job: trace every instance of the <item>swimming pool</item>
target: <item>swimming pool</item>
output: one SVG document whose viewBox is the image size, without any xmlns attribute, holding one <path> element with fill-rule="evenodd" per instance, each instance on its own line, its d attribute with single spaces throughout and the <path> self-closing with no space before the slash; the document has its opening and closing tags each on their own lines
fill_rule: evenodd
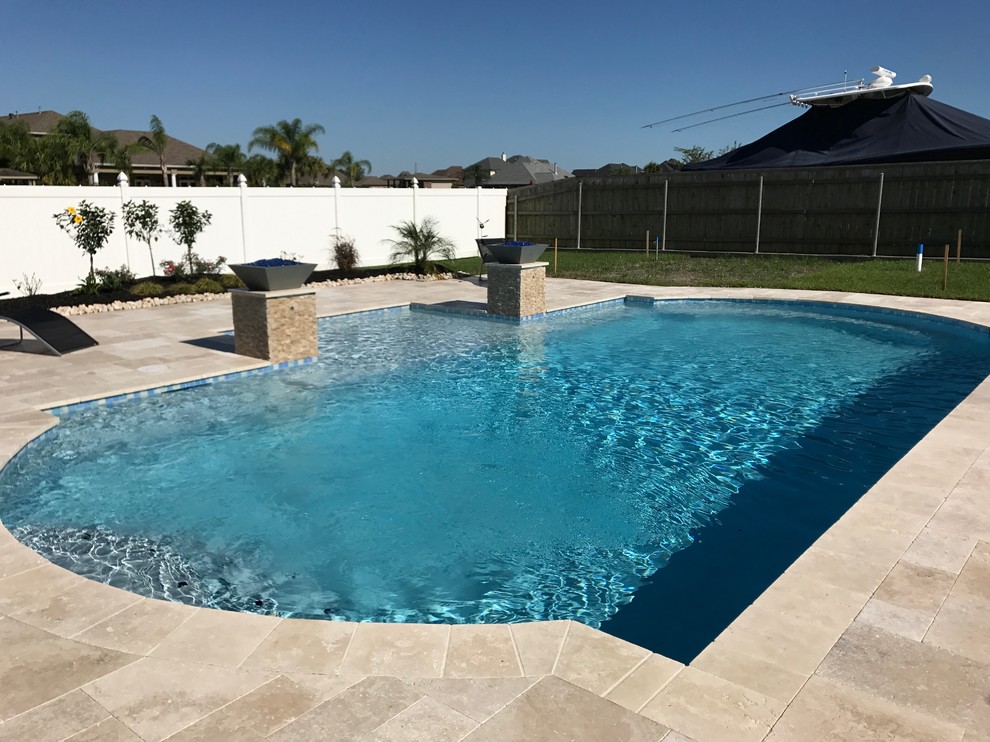
<svg viewBox="0 0 990 742">
<path fill-rule="evenodd" d="M 912 317 L 833 308 L 728 302 L 675 302 L 658 305 L 617 305 L 557 315 L 521 326 L 404 311 L 334 319 L 322 325 L 320 364 L 70 415 L 46 442 L 26 451 L 0 474 L 0 518 L 22 539 L 62 565 L 135 591 L 197 604 L 290 615 L 361 620 L 479 622 L 572 618 L 609 630 L 625 622 L 654 626 L 657 618 L 636 613 L 680 558 L 726 540 L 719 522 L 743 514 L 777 537 L 773 551 L 793 552 L 792 534 L 819 534 L 987 373 L 987 334 Z M 740 565 L 726 564 L 699 572 L 678 614 L 720 593 L 717 575 Z"/>
</svg>

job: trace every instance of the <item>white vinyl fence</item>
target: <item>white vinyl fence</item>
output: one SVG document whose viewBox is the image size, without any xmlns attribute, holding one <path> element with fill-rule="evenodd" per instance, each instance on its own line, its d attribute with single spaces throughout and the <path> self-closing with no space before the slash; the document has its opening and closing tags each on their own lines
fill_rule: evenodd
<svg viewBox="0 0 990 742">
<path fill-rule="evenodd" d="M 0 290 L 17 294 L 13 283 L 33 276 L 40 281 L 43 294 L 73 289 L 88 272 L 88 256 L 76 247 L 70 235 L 61 231 L 52 216 L 84 200 L 115 213 L 114 230 L 105 248 L 95 256 L 96 268 L 114 269 L 126 264 L 137 276 L 152 275 L 152 264 L 146 244 L 125 236 L 122 220 L 122 203 L 146 200 L 159 206 L 159 221 L 167 228 L 169 212 L 178 201 L 187 200 L 212 214 L 211 224 L 200 234 L 194 249 L 199 256 L 211 260 L 223 255 L 230 264 L 290 255 L 306 262 L 318 263 L 319 269 L 334 268 L 331 237 L 338 233 L 354 239 L 361 266 L 387 265 L 390 249 L 385 240 L 398 237 L 392 227 L 403 221 L 436 218 L 440 233 L 454 242 L 458 258 L 477 255 L 475 239 L 481 236 L 504 236 L 506 195 L 505 189 L 440 189 L 278 188 L 218 187 L 200 188 L 132 187 L 125 184 L 116 187 L 0 186 Z M 166 231 L 153 246 L 156 273 L 161 276 L 160 260 L 180 260 L 186 253 Z"/>
</svg>

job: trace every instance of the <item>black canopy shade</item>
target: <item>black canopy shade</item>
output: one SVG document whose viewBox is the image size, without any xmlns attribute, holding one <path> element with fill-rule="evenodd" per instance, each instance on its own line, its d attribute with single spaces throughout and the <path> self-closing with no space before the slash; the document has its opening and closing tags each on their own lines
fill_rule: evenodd
<svg viewBox="0 0 990 742">
<path fill-rule="evenodd" d="M 990 120 L 922 96 L 910 94 L 887 100 L 857 100 L 837 108 L 813 107 L 802 115 L 758 140 L 712 160 L 686 165 L 684 171 L 802 167 L 955 160 L 990 159 Z"/>
</svg>

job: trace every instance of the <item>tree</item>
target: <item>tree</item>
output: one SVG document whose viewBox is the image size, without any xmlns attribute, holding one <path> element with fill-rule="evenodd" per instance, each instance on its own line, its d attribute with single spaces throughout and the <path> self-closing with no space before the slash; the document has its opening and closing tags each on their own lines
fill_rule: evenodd
<svg viewBox="0 0 990 742">
<path fill-rule="evenodd" d="M 364 178 L 372 170 L 372 164 L 367 160 L 354 160 L 350 151 L 344 151 L 341 156 L 332 162 L 330 167 L 335 171 L 344 173 L 347 187 L 353 187 L 355 183 Z"/>
<path fill-rule="evenodd" d="M 246 159 L 239 144 L 223 145 L 216 143 L 211 143 L 206 146 L 206 151 L 212 155 L 219 169 L 225 170 L 227 174 L 228 186 L 233 186 L 235 174 L 244 168 Z"/>
<path fill-rule="evenodd" d="M 463 182 L 466 187 L 469 181 L 471 187 L 481 187 L 491 176 L 489 170 L 484 168 L 479 164 L 475 164 L 465 169 L 463 178 Z"/>
<path fill-rule="evenodd" d="M 71 236 L 77 247 L 89 255 L 90 265 L 88 285 L 95 285 L 94 257 L 96 253 L 105 246 L 107 240 L 114 229 L 114 214 L 107 209 L 93 205 L 82 199 L 77 207 L 68 207 L 64 211 L 53 214 L 53 218 L 61 229 Z"/>
<path fill-rule="evenodd" d="M 295 186 L 297 182 L 297 173 L 299 166 L 305 162 L 311 151 L 318 151 L 318 145 L 313 136 L 326 133 L 324 127 L 318 124 L 303 125 L 300 118 L 290 121 L 282 120 L 273 126 L 258 127 L 254 130 L 253 137 L 248 146 L 249 151 L 257 147 L 276 154 L 282 169 L 282 176 L 288 174 L 290 185 Z"/>
<path fill-rule="evenodd" d="M 195 274 L 193 254 L 192 250 L 198 236 L 211 221 L 212 216 L 210 212 L 205 210 L 201 211 L 188 200 L 178 202 L 170 212 L 170 223 L 178 243 L 186 247 L 190 274 Z"/>
<path fill-rule="evenodd" d="M 451 261 L 455 256 L 454 243 L 440 235 L 435 218 L 427 217 L 419 226 L 413 221 L 405 221 L 391 227 L 399 234 L 400 240 L 386 240 L 392 247 L 389 261 L 393 264 L 411 260 L 417 275 L 433 271 L 432 261 L 434 256 Z"/>
<path fill-rule="evenodd" d="M 675 151 L 681 155 L 680 161 L 684 164 L 688 164 L 701 162 L 709 160 L 713 158 L 714 154 L 713 150 L 708 150 L 698 145 L 686 148 L 678 147 L 674 147 Z"/>
<path fill-rule="evenodd" d="M 250 185 L 263 187 L 275 182 L 279 174 L 279 167 L 278 163 L 270 158 L 260 154 L 255 154 L 245 160 L 243 168 L 246 177 Z"/>
<path fill-rule="evenodd" d="M 734 140 L 731 144 L 724 146 L 717 151 L 716 156 L 721 156 L 729 153 L 742 146 L 738 141 Z"/>
<path fill-rule="evenodd" d="M 664 172 L 664 167 L 660 164 L 655 161 L 651 161 L 644 166 L 644 172 L 649 174 Z"/>
<path fill-rule="evenodd" d="M 163 179 L 163 186 L 169 186 L 168 172 L 165 160 L 165 154 L 169 144 L 169 138 L 160 119 L 156 115 L 152 115 L 150 121 L 150 130 L 149 135 L 143 135 L 136 141 L 136 147 L 140 150 L 153 152 L 158 157 Z"/>
<path fill-rule="evenodd" d="M 152 246 L 152 242 L 157 240 L 162 230 L 158 216 L 158 206 L 143 199 L 139 204 L 130 200 L 123 204 L 123 221 L 126 234 L 131 237 L 141 240 L 147 244 L 152 265 L 152 275 L 156 276 L 155 263 Z"/>
<path fill-rule="evenodd" d="M 58 180 L 63 180 L 64 170 L 59 172 L 60 166 L 75 169 L 78 182 L 92 184 L 96 183 L 96 171 L 99 160 L 110 160 L 117 149 L 117 139 L 109 133 L 94 131 L 86 114 L 80 111 L 72 111 L 56 123 L 49 135 L 45 137 L 47 166 L 55 175 Z"/>
<path fill-rule="evenodd" d="M 187 160 L 186 165 L 193 169 L 193 176 L 198 186 L 206 186 L 206 175 L 215 167 L 215 161 L 210 154 L 205 154 L 195 159 Z"/>
</svg>

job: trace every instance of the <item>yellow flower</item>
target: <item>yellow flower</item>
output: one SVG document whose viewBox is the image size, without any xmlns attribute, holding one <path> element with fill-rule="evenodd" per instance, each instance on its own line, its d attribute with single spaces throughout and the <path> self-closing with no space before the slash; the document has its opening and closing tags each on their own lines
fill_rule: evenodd
<svg viewBox="0 0 990 742">
<path fill-rule="evenodd" d="M 81 216 L 77 215 L 74 218 L 74 222 L 77 224 L 81 223 L 83 219 L 82 218 Z"/>
<path fill-rule="evenodd" d="M 76 212 L 74 208 L 70 206 L 71 207 L 67 207 L 66 211 L 69 213 L 74 215 Z"/>
</svg>

